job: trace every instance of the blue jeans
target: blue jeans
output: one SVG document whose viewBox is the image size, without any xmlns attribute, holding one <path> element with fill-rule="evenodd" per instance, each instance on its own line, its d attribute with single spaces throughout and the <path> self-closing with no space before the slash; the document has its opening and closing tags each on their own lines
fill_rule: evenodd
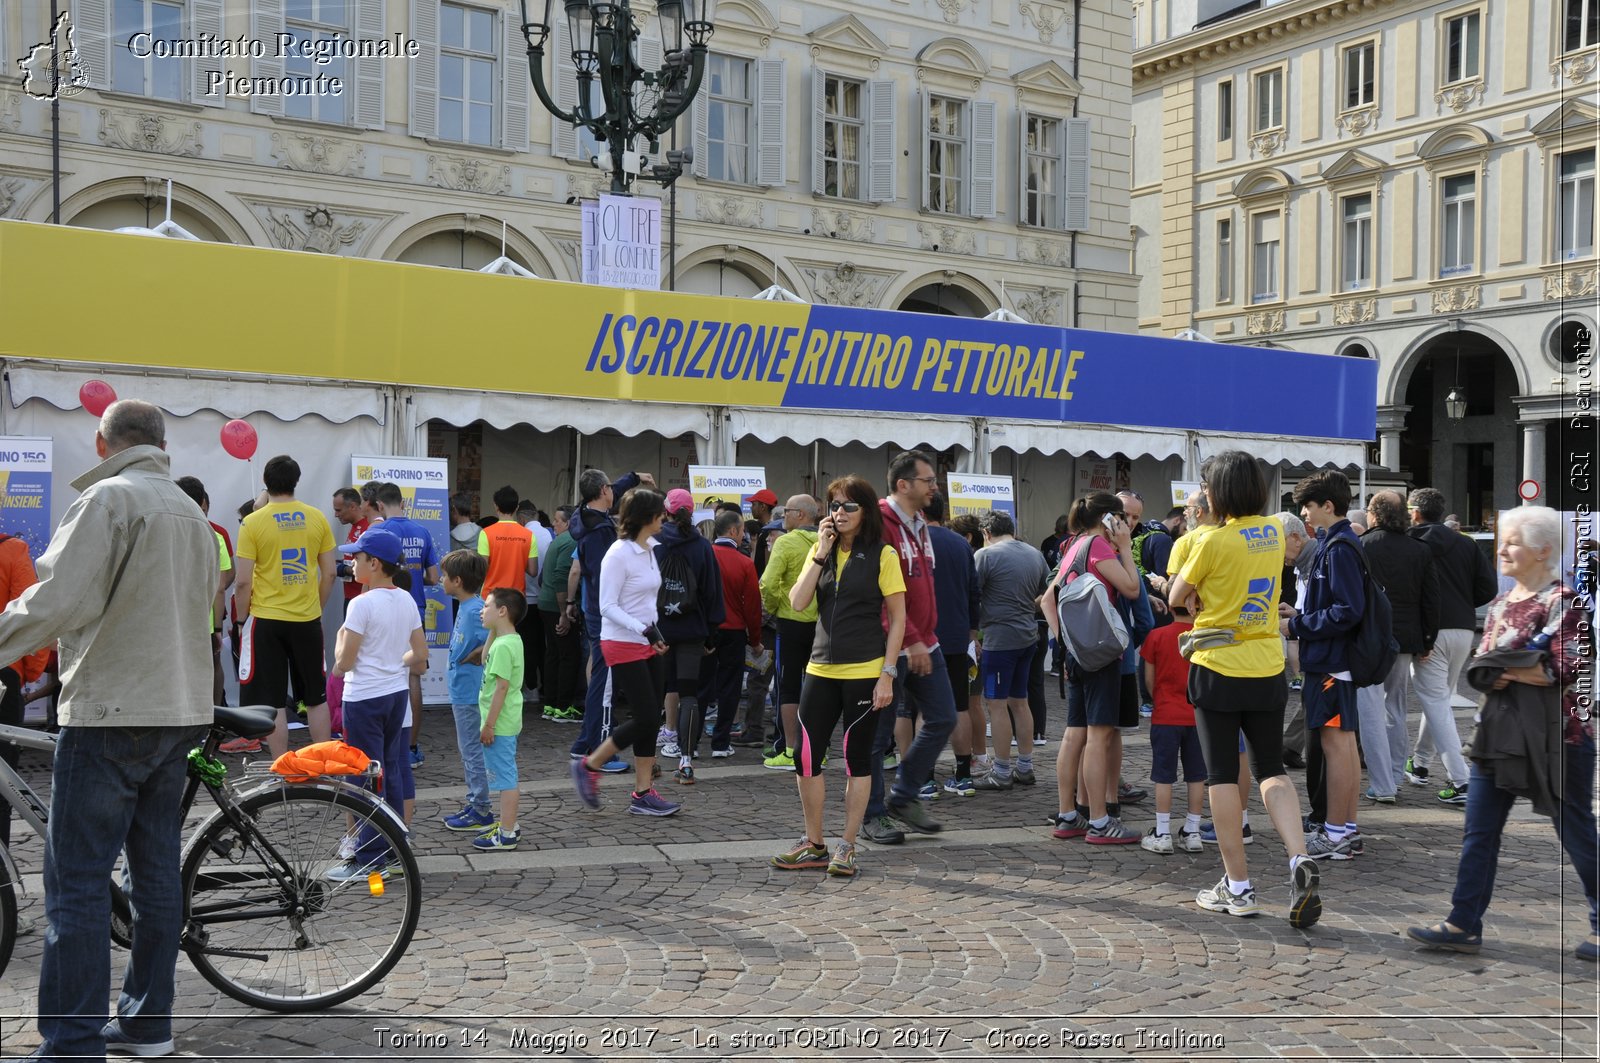
<svg viewBox="0 0 1600 1063">
<path fill-rule="evenodd" d="M 931 653 L 932 669 L 928 675 L 911 674 L 906 658 L 901 660 L 895 686 L 895 705 L 905 698 L 913 699 L 921 719 L 910 747 L 900 762 L 896 780 L 886 799 L 897 806 L 916 801 L 923 783 L 927 781 L 955 726 L 956 708 L 942 649 L 935 648 Z M 884 758 L 894 745 L 895 712 L 888 708 L 878 712 L 878 725 L 872 760 L 872 788 L 866 813 L 868 819 L 886 815 Z"/>
<path fill-rule="evenodd" d="M 479 812 L 489 812 L 489 801 L 483 747 L 480 737 L 482 724 L 479 706 L 475 703 L 470 705 L 452 704 L 459 751 L 462 759 L 467 789 L 466 805 Z"/>
<path fill-rule="evenodd" d="M 110 979 L 110 882 L 118 855 L 125 850 L 133 913 L 133 943 L 117 1008 L 125 1032 L 140 1042 L 170 1039 L 175 970 L 182 916 L 180 876 L 181 797 L 186 783 L 186 754 L 205 739 L 206 727 L 68 727 L 60 731 L 54 765 L 44 871 L 46 930 L 38 999 L 41 1058 L 104 1054 L 103 1030 Z"/>
<path fill-rule="evenodd" d="M 1449 922 L 1469 934 L 1480 934 L 1493 889 L 1503 830 L 1515 796 L 1496 787 L 1493 774 L 1485 771 L 1472 761 L 1463 842 Z M 1600 914 L 1597 910 L 1597 837 L 1592 805 L 1596 752 L 1593 740 L 1586 738 L 1579 744 L 1565 744 L 1565 776 L 1560 817 L 1555 825 L 1564 849 L 1577 871 L 1587 897 L 1592 933 L 1600 933 Z"/>
<path fill-rule="evenodd" d="M 582 614 L 590 656 L 591 670 L 585 697 L 585 710 L 579 735 L 570 748 L 573 755 L 588 755 L 602 743 L 609 732 L 604 705 L 604 696 L 608 673 L 600 645 L 600 618 L 585 609 Z"/>
</svg>

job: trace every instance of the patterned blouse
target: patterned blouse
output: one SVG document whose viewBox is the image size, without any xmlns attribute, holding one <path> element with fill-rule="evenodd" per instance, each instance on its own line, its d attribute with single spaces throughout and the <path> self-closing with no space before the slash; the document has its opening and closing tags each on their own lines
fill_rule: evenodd
<svg viewBox="0 0 1600 1063">
<path fill-rule="evenodd" d="M 1525 649 L 1540 633 L 1550 630 L 1550 657 L 1546 666 L 1560 688 L 1566 720 L 1564 739 L 1569 744 L 1576 744 L 1585 736 L 1594 739 L 1594 729 L 1590 711 L 1586 704 L 1580 704 L 1579 675 L 1589 676 L 1589 669 L 1580 669 L 1583 648 L 1579 637 L 1584 615 L 1583 608 L 1573 606 L 1575 591 L 1561 583 L 1553 582 L 1542 591 L 1526 599 L 1511 602 L 1503 592 L 1490 603 L 1484 623 L 1484 634 L 1478 652 L 1483 653 L 1495 649 Z"/>
</svg>

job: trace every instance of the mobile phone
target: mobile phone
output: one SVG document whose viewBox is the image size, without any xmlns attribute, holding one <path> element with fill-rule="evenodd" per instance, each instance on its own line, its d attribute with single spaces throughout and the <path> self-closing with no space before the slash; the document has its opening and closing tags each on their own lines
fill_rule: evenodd
<svg viewBox="0 0 1600 1063">
<path fill-rule="evenodd" d="M 1115 514 L 1108 513 L 1102 516 L 1102 524 L 1108 532 L 1115 533 Z"/>
</svg>

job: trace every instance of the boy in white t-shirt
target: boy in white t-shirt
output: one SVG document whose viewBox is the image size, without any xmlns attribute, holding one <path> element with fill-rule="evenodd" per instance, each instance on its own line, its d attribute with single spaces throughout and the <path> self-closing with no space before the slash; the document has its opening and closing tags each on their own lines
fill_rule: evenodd
<svg viewBox="0 0 1600 1063">
<path fill-rule="evenodd" d="M 354 542 L 339 547 L 341 552 L 352 555 L 353 578 L 367 590 L 350 602 L 336 641 L 334 673 L 345 676 L 343 712 L 346 741 L 382 763 L 386 778 L 382 796 L 403 817 L 402 787 L 395 784 L 409 767 L 405 718 L 409 702 L 409 676 L 426 671 L 428 654 L 422 622 L 410 593 L 395 586 L 394 577 L 404 566 L 403 547 L 399 537 L 381 528 L 370 528 Z M 333 880 L 364 877 L 373 870 L 383 868 L 389 858 L 376 834 L 358 837 L 352 858 L 327 873 Z"/>
</svg>

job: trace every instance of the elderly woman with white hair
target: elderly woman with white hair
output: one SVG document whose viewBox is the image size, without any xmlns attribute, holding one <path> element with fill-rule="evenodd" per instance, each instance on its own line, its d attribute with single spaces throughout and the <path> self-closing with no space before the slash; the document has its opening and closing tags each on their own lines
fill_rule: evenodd
<svg viewBox="0 0 1600 1063">
<path fill-rule="evenodd" d="M 1560 806 L 1548 808 L 1562 843 L 1582 882 L 1589 907 L 1590 937 L 1575 948 L 1578 959 L 1600 961 L 1600 924 L 1597 920 L 1597 849 L 1600 845 L 1592 805 L 1596 758 L 1594 732 L 1588 705 L 1577 684 L 1586 647 L 1581 641 L 1583 609 L 1573 607 L 1574 591 L 1560 580 L 1562 517 L 1546 507 L 1523 507 L 1510 511 L 1500 523 L 1499 570 L 1516 584 L 1490 603 L 1475 669 L 1510 651 L 1534 650 L 1541 656 L 1533 663 L 1506 667 L 1482 687 L 1491 699 L 1521 683 L 1560 703 L 1547 708 L 1563 751 L 1554 778 L 1547 784 Z M 1433 926 L 1408 928 L 1409 937 L 1426 945 L 1466 953 L 1478 953 L 1482 943 L 1482 920 L 1492 894 L 1504 825 L 1516 796 L 1508 787 L 1526 788 L 1512 781 L 1508 761 L 1491 759 L 1484 731 L 1491 724 L 1486 700 L 1484 721 L 1474 742 L 1463 844 L 1448 920 Z M 1538 716 L 1527 707 L 1535 698 L 1516 702 L 1518 725 Z M 1502 764 L 1502 776 L 1497 783 L 1495 764 Z M 1534 795 L 1535 808 L 1543 812 L 1538 794 Z"/>
</svg>

